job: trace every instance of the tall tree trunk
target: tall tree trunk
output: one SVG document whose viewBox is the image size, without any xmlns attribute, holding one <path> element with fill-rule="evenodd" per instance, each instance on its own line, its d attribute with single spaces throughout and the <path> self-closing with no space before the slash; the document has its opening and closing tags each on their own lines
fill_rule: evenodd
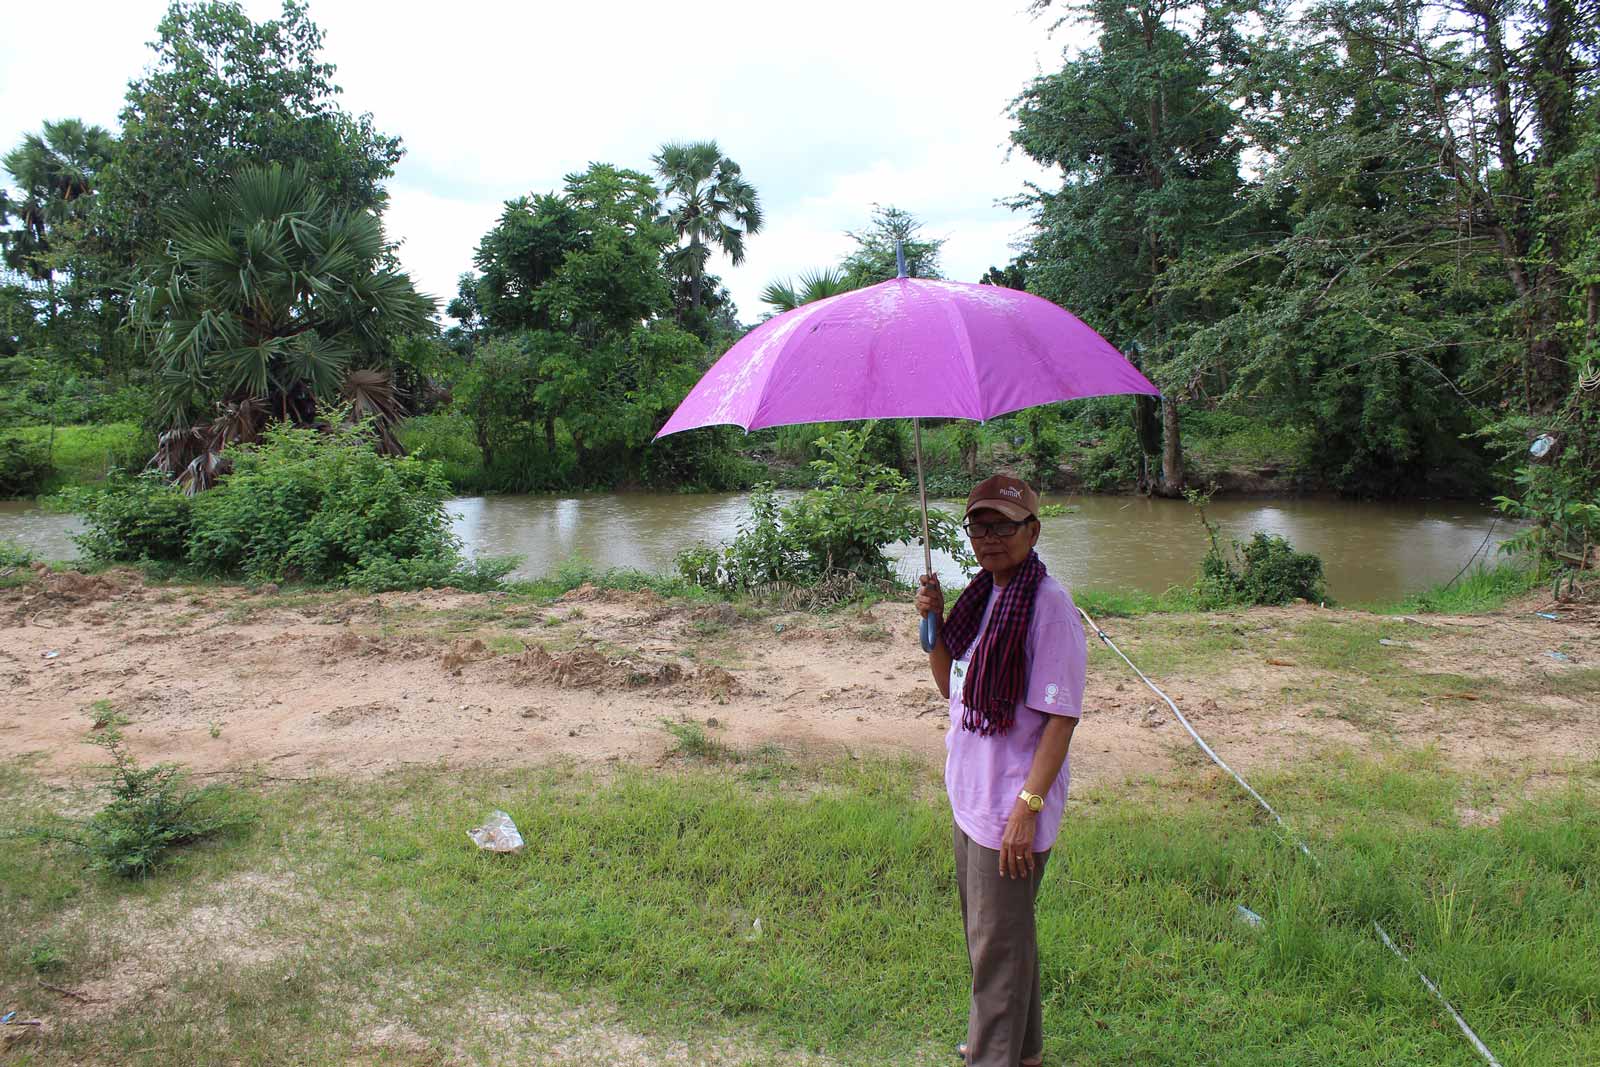
<svg viewBox="0 0 1600 1067">
<path fill-rule="evenodd" d="M 698 238 L 692 238 L 690 245 L 693 254 L 691 258 L 691 278 L 690 305 L 691 309 L 699 309 L 701 300 L 703 281 L 703 263 L 699 254 L 700 244 Z"/>
<path fill-rule="evenodd" d="M 493 467 L 494 457 L 493 441 L 487 431 L 487 424 L 479 422 L 475 426 L 475 434 L 476 442 L 480 450 L 482 464 L 485 469 Z"/>
<path fill-rule="evenodd" d="M 1162 411 L 1162 468 L 1159 492 L 1161 496 L 1176 497 L 1181 495 L 1185 486 L 1179 416 L 1175 400 L 1164 396 L 1161 401 Z"/>
<path fill-rule="evenodd" d="M 1157 401 L 1149 396 L 1141 394 L 1135 396 L 1134 421 L 1139 458 L 1137 489 L 1140 493 L 1149 494 L 1155 490 L 1150 472 L 1150 458 L 1161 451 L 1161 431 L 1157 416 Z"/>
<path fill-rule="evenodd" d="M 547 452 L 552 462 L 556 459 L 556 444 L 555 419 L 553 415 L 547 415 L 544 420 L 544 433 Z"/>
</svg>

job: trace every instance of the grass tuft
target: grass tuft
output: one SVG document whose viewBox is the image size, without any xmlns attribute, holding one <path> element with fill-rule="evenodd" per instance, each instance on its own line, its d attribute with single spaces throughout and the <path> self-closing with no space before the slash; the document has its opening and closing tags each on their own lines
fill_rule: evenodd
<svg viewBox="0 0 1600 1067">
<path fill-rule="evenodd" d="M 1503 562 L 1492 568 L 1478 567 L 1453 582 L 1436 585 L 1396 601 L 1371 605 L 1366 610 L 1384 614 L 1466 614 L 1499 611 L 1510 601 L 1527 594 L 1540 586 L 1542 580 L 1535 569 L 1512 563 Z"/>
</svg>

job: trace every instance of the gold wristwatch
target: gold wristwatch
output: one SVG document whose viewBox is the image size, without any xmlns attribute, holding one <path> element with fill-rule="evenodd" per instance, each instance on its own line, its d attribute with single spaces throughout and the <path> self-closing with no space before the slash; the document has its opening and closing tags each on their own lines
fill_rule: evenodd
<svg viewBox="0 0 1600 1067">
<path fill-rule="evenodd" d="M 1044 797 L 1030 792 L 1024 787 L 1018 795 L 1020 800 L 1024 801 L 1030 811 L 1036 813 L 1042 809 L 1044 802 Z"/>
</svg>

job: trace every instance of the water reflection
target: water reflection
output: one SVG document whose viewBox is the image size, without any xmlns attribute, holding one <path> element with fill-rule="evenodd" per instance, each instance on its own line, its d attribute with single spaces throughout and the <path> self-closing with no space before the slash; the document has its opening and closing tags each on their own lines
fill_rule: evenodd
<svg viewBox="0 0 1600 1067">
<path fill-rule="evenodd" d="M 1480 546 L 1492 561 L 1497 545 L 1516 531 L 1490 511 L 1456 503 L 1355 503 L 1328 499 L 1214 500 L 1207 511 L 1226 537 L 1245 539 L 1256 529 L 1288 538 L 1298 548 L 1324 557 L 1332 595 L 1346 602 L 1388 598 L 1451 578 Z M 748 514 L 744 494 L 637 494 L 455 498 L 449 503 L 454 531 L 474 555 L 521 555 L 517 576 L 543 576 L 575 555 L 600 565 L 669 572 L 677 553 L 701 540 L 713 545 L 729 541 Z M 1070 513 L 1044 519 L 1040 550 L 1053 573 L 1076 587 L 1135 588 L 1153 592 L 1192 581 L 1205 545 L 1205 534 L 1192 509 L 1183 502 L 1140 498 L 1054 496 L 1045 501 L 1071 507 Z M 82 528 L 77 516 L 46 513 L 24 502 L 0 502 L 0 538 L 20 541 L 45 558 L 72 558 L 78 554 L 70 536 Z M 922 570 L 921 547 L 906 545 L 893 549 L 898 574 L 908 579 Z M 949 585 L 962 579 L 951 559 L 936 553 L 934 567 Z M 945 501 L 933 505 L 956 515 L 960 505 Z"/>
</svg>

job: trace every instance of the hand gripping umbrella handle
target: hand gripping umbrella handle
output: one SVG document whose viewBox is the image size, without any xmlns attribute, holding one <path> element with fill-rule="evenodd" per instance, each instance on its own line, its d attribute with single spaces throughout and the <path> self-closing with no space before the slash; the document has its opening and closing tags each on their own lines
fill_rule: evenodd
<svg viewBox="0 0 1600 1067">
<path fill-rule="evenodd" d="M 931 652 L 937 643 L 939 631 L 939 619 L 931 613 L 921 620 L 920 633 L 921 646 L 924 652 Z"/>
</svg>

